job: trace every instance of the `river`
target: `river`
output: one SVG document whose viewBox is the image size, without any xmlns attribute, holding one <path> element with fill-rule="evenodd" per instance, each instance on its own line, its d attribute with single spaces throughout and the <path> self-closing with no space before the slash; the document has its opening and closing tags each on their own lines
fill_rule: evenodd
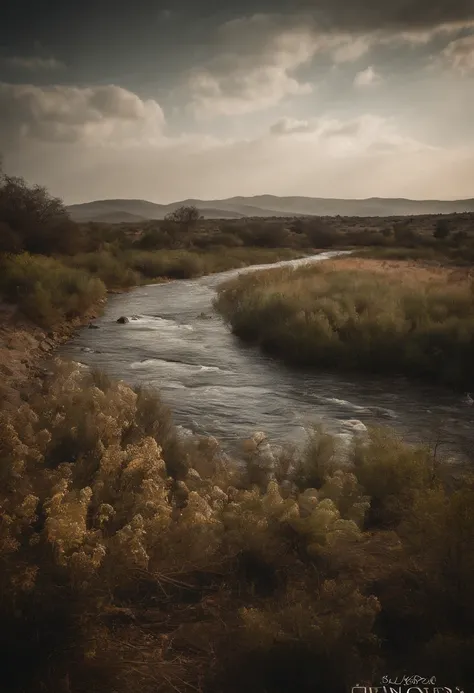
<svg viewBox="0 0 474 693">
<path fill-rule="evenodd" d="M 460 395 L 434 386 L 414 384 L 403 378 L 386 378 L 323 372 L 302 372 L 289 368 L 261 353 L 256 347 L 244 345 L 232 335 L 222 320 L 212 309 L 216 288 L 220 283 L 242 272 L 258 270 L 269 265 L 236 270 L 200 278 L 139 287 L 129 293 L 111 296 L 104 315 L 94 322 L 100 329 L 82 329 L 77 336 L 61 349 L 60 356 L 105 370 L 110 375 L 132 384 L 141 383 L 156 386 L 173 411 L 176 424 L 187 430 L 217 436 L 229 450 L 257 430 L 264 430 L 273 443 L 293 442 L 301 443 L 309 426 L 314 422 L 323 422 L 327 429 L 339 435 L 348 435 L 353 418 L 368 424 L 391 424 L 409 440 L 439 443 L 441 452 L 463 456 L 474 447 L 474 409 L 467 406 Z M 312 262 L 324 261 L 338 253 L 327 252 L 313 258 Z M 297 266 L 308 261 L 304 259 L 277 264 Z M 116 324 L 121 315 L 131 319 L 128 324 Z"/>
</svg>

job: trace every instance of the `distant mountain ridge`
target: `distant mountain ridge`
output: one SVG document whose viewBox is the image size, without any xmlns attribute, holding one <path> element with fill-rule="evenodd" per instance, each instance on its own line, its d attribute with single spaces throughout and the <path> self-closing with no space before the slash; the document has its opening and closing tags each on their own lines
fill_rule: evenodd
<svg viewBox="0 0 474 693">
<path fill-rule="evenodd" d="M 197 207 L 205 218 L 279 217 L 288 217 L 312 215 L 319 216 L 357 216 L 362 217 L 379 216 L 383 217 L 474 212 L 474 198 L 454 201 L 430 200 L 415 200 L 399 198 L 338 199 L 288 196 L 259 195 L 252 197 L 239 196 L 220 200 L 205 200 L 189 199 L 167 204 L 159 204 L 144 200 L 128 199 L 114 199 L 93 201 L 69 206 L 68 210 L 74 220 L 82 222 L 93 221 L 101 221 L 110 223 L 129 222 L 139 222 L 152 219 L 163 219 L 167 214 L 184 205 L 192 205 Z"/>
</svg>

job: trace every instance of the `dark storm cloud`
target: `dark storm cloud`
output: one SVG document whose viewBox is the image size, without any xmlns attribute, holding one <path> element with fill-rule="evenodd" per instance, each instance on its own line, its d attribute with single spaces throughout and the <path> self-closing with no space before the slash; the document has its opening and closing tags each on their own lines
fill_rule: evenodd
<svg viewBox="0 0 474 693">
<path fill-rule="evenodd" d="M 31 72 L 60 70 L 65 68 L 64 64 L 52 57 L 46 58 L 36 55 L 30 56 L 15 56 L 4 58 L 4 64 L 18 70 Z"/>
<path fill-rule="evenodd" d="M 136 0 L 132 3 L 108 0 L 63 1 L 57 0 L 45 0 L 41 2 L 20 0 L 2 9 L 2 21 L 0 25 L 1 44 L 5 46 L 15 42 L 30 44 L 35 40 L 66 47 L 69 41 L 75 47 L 79 43 L 92 44 L 101 38 L 103 49 L 107 48 L 109 42 L 119 45 L 127 36 L 132 43 L 141 37 L 147 40 L 157 40 L 158 36 L 169 32 L 168 22 L 172 19 L 182 26 L 198 17 L 200 31 L 231 18 L 257 13 L 290 14 L 309 13 L 326 29 L 352 31 L 429 29 L 441 25 L 474 21 L 474 0 L 332 0 L 233 0 L 224 4 L 218 0 Z M 176 25 L 176 48 L 183 47 Z M 131 47 L 124 43 L 121 48 L 126 51 Z"/>
<path fill-rule="evenodd" d="M 474 0 L 445 0 L 441 1 L 423 0 L 348 0 L 314 0 L 303 3 L 305 9 L 312 10 L 316 18 L 329 28 L 360 31 L 382 29 L 380 30 L 408 31 L 412 29 L 430 29 L 445 24 L 468 23 L 474 21 Z"/>
<path fill-rule="evenodd" d="M 108 0 L 42 0 L 18 0 L 2 9 L 0 25 L 0 79 L 7 81 L 23 81 L 19 67 L 32 71 L 36 65 L 36 81 L 44 84 L 53 71 L 43 68 L 64 63 L 68 69 L 56 70 L 60 84 L 97 84 L 118 83 L 131 91 L 144 84 L 159 84 L 165 91 L 172 87 L 172 75 L 183 73 L 192 66 L 201 66 L 221 52 L 227 40 L 229 48 L 233 38 L 222 33 L 222 28 L 232 22 L 258 15 L 273 17 L 274 28 L 285 30 L 297 25 L 322 33 L 360 36 L 376 33 L 388 36 L 405 32 L 428 32 L 428 37 L 441 27 L 460 28 L 474 24 L 474 0 L 338 0 L 229 0 L 225 3 L 220 0 L 136 0 L 132 3 Z M 239 55 L 247 55 L 251 37 L 244 35 L 239 38 Z"/>
</svg>

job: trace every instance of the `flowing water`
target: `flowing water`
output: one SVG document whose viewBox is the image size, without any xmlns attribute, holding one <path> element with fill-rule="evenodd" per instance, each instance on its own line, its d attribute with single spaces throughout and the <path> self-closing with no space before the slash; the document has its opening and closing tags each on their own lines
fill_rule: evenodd
<svg viewBox="0 0 474 693">
<path fill-rule="evenodd" d="M 84 329 L 61 350 L 61 355 L 89 366 L 103 369 L 110 375 L 132 384 L 141 383 L 157 386 L 174 413 L 175 422 L 183 428 L 194 432 L 216 436 L 230 449 L 257 430 L 265 431 L 273 443 L 302 442 L 308 427 L 315 422 L 323 422 L 327 428 L 337 434 L 347 435 L 354 419 L 370 424 L 391 424 L 408 439 L 440 444 L 439 451 L 464 456 L 474 447 L 474 409 L 465 404 L 461 395 L 433 386 L 412 384 L 403 378 L 390 378 L 322 372 L 302 372 L 287 367 L 237 340 L 212 308 L 216 287 L 222 282 L 242 272 L 255 271 L 267 266 L 255 266 L 196 279 L 145 286 L 109 299 L 105 314 L 94 323 L 101 329 Z M 329 252 L 312 258 L 312 262 L 324 260 L 338 254 Z M 295 260 L 277 264 L 297 266 L 309 260 Z M 129 324 L 116 324 L 119 316 L 128 316 Z"/>
</svg>

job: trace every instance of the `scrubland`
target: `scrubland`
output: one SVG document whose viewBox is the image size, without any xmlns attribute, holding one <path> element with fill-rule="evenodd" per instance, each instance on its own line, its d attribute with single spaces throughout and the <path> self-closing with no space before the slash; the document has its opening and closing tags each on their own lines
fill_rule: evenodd
<svg viewBox="0 0 474 693">
<path fill-rule="evenodd" d="M 456 269 L 439 266 L 426 266 L 408 261 L 386 261 L 357 258 L 342 258 L 297 269 L 278 268 L 240 277 L 221 287 L 216 306 L 239 337 L 256 342 L 265 350 L 297 366 L 354 370 L 370 372 L 400 374 L 428 379 L 466 390 L 474 386 L 474 278 L 469 269 Z"/>
<path fill-rule="evenodd" d="M 388 430 L 370 430 L 343 453 L 336 439 L 315 428 L 303 449 L 272 451 L 262 433 L 244 442 L 240 464 L 225 455 L 216 439 L 196 436 L 180 439 L 158 392 L 113 381 L 103 374 L 58 361 L 42 382 L 1 401 L 0 424 L 0 690 L 10 693 L 144 693 L 151 692 L 254 693 L 344 693 L 357 684 L 377 685 L 382 675 L 416 671 L 437 678 L 440 685 L 468 687 L 474 679 L 474 481 L 467 473 L 455 479 L 429 446 L 409 446 Z M 466 387 L 473 382 L 473 284 L 466 269 L 473 258 L 472 215 L 404 220 L 327 219 L 203 221 L 190 214 L 137 228 L 125 225 L 73 224 L 61 203 L 41 188 L 2 174 L 0 184 L 0 315 L 13 315 L 2 353 L 18 351 L 29 329 L 52 329 L 51 348 L 57 327 L 82 318 L 103 302 L 107 291 L 125 289 L 146 281 L 185 277 L 332 248 L 350 247 L 387 257 L 424 256 L 424 264 L 351 258 L 298 270 L 280 269 L 244 277 L 223 288 L 216 304 L 236 333 L 293 362 L 307 366 L 403 372 Z"/>
<path fill-rule="evenodd" d="M 342 463 L 334 439 L 315 429 L 303 451 L 285 450 L 273 457 L 259 435 L 245 443 L 243 467 L 227 459 L 214 438 L 178 439 L 169 412 L 155 392 L 131 388 L 73 364 L 60 364 L 31 400 L 1 413 L 1 604 L 0 653 L 2 688 L 9 691 L 256 691 L 322 690 L 341 693 L 360 681 L 377 681 L 386 671 L 421 670 L 449 684 L 466 685 L 474 679 L 472 639 L 474 559 L 474 489 L 469 478 L 454 484 L 428 448 L 407 446 L 390 432 L 373 430 L 365 441 L 355 442 L 347 462 Z"/>
</svg>

